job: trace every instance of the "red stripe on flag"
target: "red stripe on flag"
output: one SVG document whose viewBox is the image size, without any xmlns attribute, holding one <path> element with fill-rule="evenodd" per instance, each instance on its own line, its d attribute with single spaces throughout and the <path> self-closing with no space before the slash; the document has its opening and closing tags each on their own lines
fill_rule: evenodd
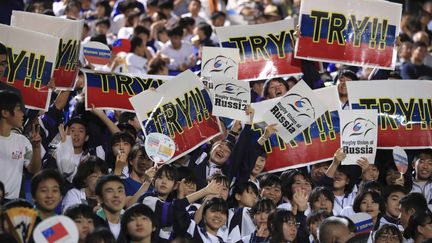
<svg viewBox="0 0 432 243">
<path fill-rule="evenodd" d="M 350 43 L 346 43 L 346 45 L 338 45 L 336 41 L 332 44 L 327 44 L 325 39 L 321 39 L 319 43 L 314 43 L 310 37 L 304 37 L 302 36 L 299 40 L 299 45 L 297 53 L 297 56 L 304 57 L 319 58 L 337 61 L 341 61 L 353 63 L 363 63 L 377 65 L 384 67 L 391 67 L 392 62 L 393 48 L 392 46 L 386 46 L 385 50 L 371 49 L 369 48 L 368 44 L 362 43 L 359 47 L 355 47 Z"/>
<path fill-rule="evenodd" d="M 272 55 L 269 61 L 263 59 L 255 61 L 251 59 L 247 59 L 246 62 L 239 64 L 239 71 L 238 76 L 239 80 L 252 79 L 266 79 L 270 76 L 273 76 L 286 74 L 301 73 L 301 65 L 300 60 L 293 58 L 293 53 L 286 53 L 286 58 L 281 58 L 277 55 Z"/>
<path fill-rule="evenodd" d="M 33 84 L 32 83 L 30 87 L 24 87 L 24 82 L 21 80 L 14 80 L 16 81 L 12 84 L 7 83 L 9 85 L 13 86 L 18 89 L 20 90 L 25 105 L 35 107 L 33 108 L 38 108 L 42 110 L 45 110 L 46 105 L 48 96 L 48 87 L 43 85 L 42 85 L 40 89 L 38 90 L 35 89 Z M 6 83 L 6 78 L 5 76 L 2 80 L 2 82 Z"/>
<path fill-rule="evenodd" d="M 407 147 L 430 147 L 432 143 L 432 136 L 431 127 L 429 123 L 426 129 L 421 129 L 421 126 L 417 124 L 413 125 L 411 130 L 407 130 L 405 126 L 401 126 L 396 130 L 392 130 L 390 127 L 386 130 L 378 129 L 378 147 L 392 147 L 396 146 Z"/>
<path fill-rule="evenodd" d="M 338 134 L 335 140 L 329 140 L 322 143 L 319 138 L 314 138 L 308 146 L 305 142 L 298 143 L 297 146 L 292 148 L 289 144 L 285 145 L 288 147 L 284 150 L 282 150 L 277 146 L 273 147 L 271 153 L 267 153 L 267 160 L 265 168 L 265 171 L 269 171 L 276 170 L 292 166 L 300 167 L 300 165 L 306 163 L 331 158 L 333 157 L 334 153 L 340 146 L 340 138 Z"/>
<path fill-rule="evenodd" d="M 54 74 L 53 76 L 55 79 L 55 83 L 57 88 L 71 88 L 73 87 L 75 82 L 76 76 L 78 73 L 78 69 L 76 65 L 76 68 L 73 70 L 65 70 L 65 68 L 64 66 L 60 66 L 59 68 L 54 70 Z"/>
</svg>

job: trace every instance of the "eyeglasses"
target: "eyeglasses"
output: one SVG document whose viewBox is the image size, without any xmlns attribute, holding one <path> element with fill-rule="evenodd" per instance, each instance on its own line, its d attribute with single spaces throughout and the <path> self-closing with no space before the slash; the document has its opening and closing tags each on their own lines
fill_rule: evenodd
<svg viewBox="0 0 432 243">
<path fill-rule="evenodd" d="M 398 235 L 392 234 L 382 234 L 378 236 L 377 235 L 377 239 L 387 240 L 391 240 L 392 242 L 396 241 L 400 240 L 399 239 Z"/>
</svg>

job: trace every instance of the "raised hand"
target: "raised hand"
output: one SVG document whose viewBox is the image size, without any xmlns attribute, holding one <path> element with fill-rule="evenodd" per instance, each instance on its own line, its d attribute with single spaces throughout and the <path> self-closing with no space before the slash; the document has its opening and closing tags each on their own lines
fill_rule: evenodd
<svg viewBox="0 0 432 243">
<path fill-rule="evenodd" d="M 33 148 L 39 148 L 41 143 L 42 138 L 41 137 L 39 132 L 40 130 L 40 126 L 37 121 L 32 125 L 32 128 L 30 136 L 30 141 L 32 145 Z"/>
<path fill-rule="evenodd" d="M 61 123 L 58 127 L 59 132 L 62 144 L 63 143 L 67 142 L 66 141 L 68 131 L 68 127 L 67 126 L 65 130 L 63 123 L 62 125 Z"/>
<path fill-rule="evenodd" d="M 356 161 L 356 162 L 362 169 L 362 171 L 368 170 L 367 169 L 369 166 L 369 162 L 367 158 L 363 157 L 362 157 Z"/>
<path fill-rule="evenodd" d="M 338 164 L 339 164 L 346 158 L 346 154 L 343 152 L 343 148 L 340 148 L 335 152 L 334 157 L 334 162 Z"/>
<path fill-rule="evenodd" d="M 309 195 L 304 191 L 300 188 L 297 188 L 293 196 L 293 203 L 297 206 L 297 210 L 303 212 L 308 208 L 308 199 Z"/>
</svg>

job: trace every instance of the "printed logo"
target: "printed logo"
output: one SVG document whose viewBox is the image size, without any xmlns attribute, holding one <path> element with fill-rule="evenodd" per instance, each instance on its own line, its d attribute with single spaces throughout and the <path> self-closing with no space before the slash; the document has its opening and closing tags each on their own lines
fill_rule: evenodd
<svg viewBox="0 0 432 243">
<path fill-rule="evenodd" d="M 226 84 L 220 84 L 215 87 L 215 91 L 222 94 L 227 94 L 236 95 L 237 97 L 240 95 L 248 92 L 248 90 L 242 87 L 232 83 L 228 83 Z"/>
<path fill-rule="evenodd" d="M 375 129 L 376 125 L 375 123 L 368 119 L 360 118 L 356 118 L 356 119 L 348 123 L 344 126 L 342 130 L 342 134 L 345 134 L 349 136 L 347 137 L 361 136 L 366 137 L 371 130 Z"/>
<path fill-rule="evenodd" d="M 14 151 L 16 152 L 12 152 L 12 154 L 11 158 L 14 160 L 16 160 L 21 159 L 23 155 L 21 151 Z"/>
<path fill-rule="evenodd" d="M 219 55 L 215 57 L 210 59 L 205 62 L 202 69 L 202 73 L 222 73 L 231 76 L 233 76 L 229 74 L 234 74 L 237 63 L 231 58 L 221 55 Z"/>
<path fill-rule="evenodd" d="M 302 96 L 298 94 L 290 94 L 285 97 L 290 98 L 290 100 L 287 105 L 292 108 L 292 110 L 296 113 L 296 117 L 302 117 L 311 119 L 316 120 L 316 116 L 314 107 L 313 107 L 312 103 L 309 99 L 309 98 Z"/>
</svg>

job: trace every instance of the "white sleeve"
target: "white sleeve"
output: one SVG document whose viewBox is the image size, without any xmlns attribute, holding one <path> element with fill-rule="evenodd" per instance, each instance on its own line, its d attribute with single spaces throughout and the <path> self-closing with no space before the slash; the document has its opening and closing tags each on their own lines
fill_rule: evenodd
<svg viewBox="0 0 432 243">
<path fill-rule="evenodd" d="M 71 136 L 67 136 L 65 143 L 60 143 L 55 151 L 55 155 L 57 166 L 61 174 L 67 176 L 65 177 L 70 177 L 73 173 L 74 175 L 77 166 L 76 165 L 73 161 L 74 150 Z"/>
<path fill-rule="evenodd" d="M 62 201 L 62 212 L 64 213 L 67 208 L 73 205 L 82 203 L 81 200 L 80 191 L 77 189 L 72 189 L 68 191 Z"/>
<path fill-rule="evenodd" d="M 24 166 L 26 166 L 27 167 L 30 163 L 33 156 L 33 153 L 32 146 L 29 140 L 24 136 L 22 136 L 22 137 L 24 148 L 23 147 L 24 153 L 24 157 L 23 155 L 24 161 Z"/>
</svg>

